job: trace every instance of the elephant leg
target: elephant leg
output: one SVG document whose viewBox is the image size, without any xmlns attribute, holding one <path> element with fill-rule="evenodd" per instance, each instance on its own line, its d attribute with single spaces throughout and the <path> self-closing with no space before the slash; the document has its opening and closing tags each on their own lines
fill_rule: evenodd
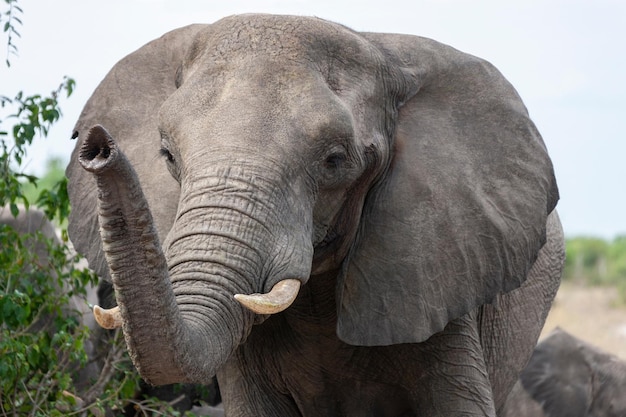
<svg viewBox="0 0 626 417">
<path fill-rule="evenodd" d="M 494 394 L 494 400 L 498 411 L 503 406 L 521 371 L 526 365 L 534 349 L 559 286 L 565 256 L 563 234 L 556 210 L 549 217 L 547 223 L 547 240 L 530 271 L 526 280 L 520 288 L 500 296 L 492 304 L 482 306 L 479 318 L 480 334 L 492 386 L 498 388 Z"/>
<path fill-rule="evenodd" d="M 272 386 L 265 372 L 257 372 L 257 366 L 247 364 L 245 349 L 238 349 L 217 373 L 217 377 L 225 413 L 228 417 L 246 417 L 250 416 L 265 417 L 279 416 L 284 417 L 298 417 L 302 415 L 293 400 L 287 395 L 283 394 L 276 387 Z"/>
<path fill-rule="evenodd" d="M 496 416 L 492 390 L 481 345 L 477 324 L 477 313 L 474 312 L 450 322 L 443 331 L 434 335 L 419 346 L 420 353 L 417 357 L 420 362 L 427 365 L 422 375 L 412 387 L 411 393 L 418 415 L 439 416 Z"/>
</svg>

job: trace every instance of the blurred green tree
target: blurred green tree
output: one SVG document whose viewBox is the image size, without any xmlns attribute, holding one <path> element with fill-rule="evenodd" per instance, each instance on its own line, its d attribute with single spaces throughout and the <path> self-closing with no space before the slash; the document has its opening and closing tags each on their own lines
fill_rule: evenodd
<svg viewBox="0 0 626 417">
<path fill-rule="evenodd" d="M 566 239 L 566 260 L 563 280 L 593 285 L 616 286 L 619 292 L 622 303 L 626 303 L 626 236 L 620 236 L 610 241 L 592 237 L 579 237 Z"/>
</svg>

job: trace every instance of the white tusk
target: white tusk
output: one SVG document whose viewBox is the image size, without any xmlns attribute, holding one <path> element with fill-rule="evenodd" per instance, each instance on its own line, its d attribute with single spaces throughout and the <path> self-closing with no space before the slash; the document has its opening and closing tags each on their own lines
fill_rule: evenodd
<svg viewBox="0 0 626 417">
<path fill-rule="evenodd" d="M 97 323 L 102 327 L 106 329 L 114 329 L 122 327 L 123 322 L 119 308 L 119 306 L 109 309 L 104 309 L 97 305 L 95 305 L 93 309 L 94 316 Z"/>
<path fill-rule="evenodd" d="M 270 292 L 266 294 L 250 294 L 252 295 L 237 294 L 233 297 L 245 307 L 258 314 L 273 314 L 281 312 L 290 306 L 297 296 L 301 285 L 300 281 L 296 279 L 286 279 L 276 283 Z"/>
</svg>

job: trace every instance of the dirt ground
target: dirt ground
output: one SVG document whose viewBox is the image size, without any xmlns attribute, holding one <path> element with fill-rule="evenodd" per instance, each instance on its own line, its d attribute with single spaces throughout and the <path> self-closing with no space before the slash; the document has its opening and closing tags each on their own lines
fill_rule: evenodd
<svg viewBox="0 0 626 417">
<path fill-rule="evenodd" d="M 595 287 L 589 287 L 578 284 L 568 283 L 563 283 L 560 288 L 543 330 L 542 337 L 558 326 L 577 337 L 593 344 L 626 360 L 626 306 L 616 303 L 618 296 L 615 288 Z"/>
</svg>

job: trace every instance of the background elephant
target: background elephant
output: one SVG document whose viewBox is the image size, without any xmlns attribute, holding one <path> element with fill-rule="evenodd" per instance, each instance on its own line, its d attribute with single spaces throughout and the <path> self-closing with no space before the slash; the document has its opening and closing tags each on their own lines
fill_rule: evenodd
<svg viewBox="0 0 626 417">
<path fill-rule="evenodd" d="M 155 385 L 181 381 L 207 382 L 217 372 L 226 413 L 231 416 L 357 415 L 361 416 L 446 415 L 495 415 L 531 354 L 559 282 L 564 256 L 562 230 L 554 208 L 559 197 L 552 167 L 543 142 L 515 90 L 491 64 L 431 40 L 409 35 L 362 33 L 316 18 L 263 15 L 231 16 L 209 25 L 194 25 L 175 30 L 137 50 L 116 64 L 84 107 L 73 136 L 79 140 L 67 170 L 71 203 L 70 238 L 99 275 L 112 278 L 119 308 L 100 312 L 103 318 L 121 318 L 129 352 L 142 377 Z"/>
<path fill-rule="evenodd" d="M 527 366 L 522 372 L 519 380 L 506 402 L 504 417 L 616 417 L 626 415 L 626 362 L 557 328 L 537 346 Z"/>
</svg>

